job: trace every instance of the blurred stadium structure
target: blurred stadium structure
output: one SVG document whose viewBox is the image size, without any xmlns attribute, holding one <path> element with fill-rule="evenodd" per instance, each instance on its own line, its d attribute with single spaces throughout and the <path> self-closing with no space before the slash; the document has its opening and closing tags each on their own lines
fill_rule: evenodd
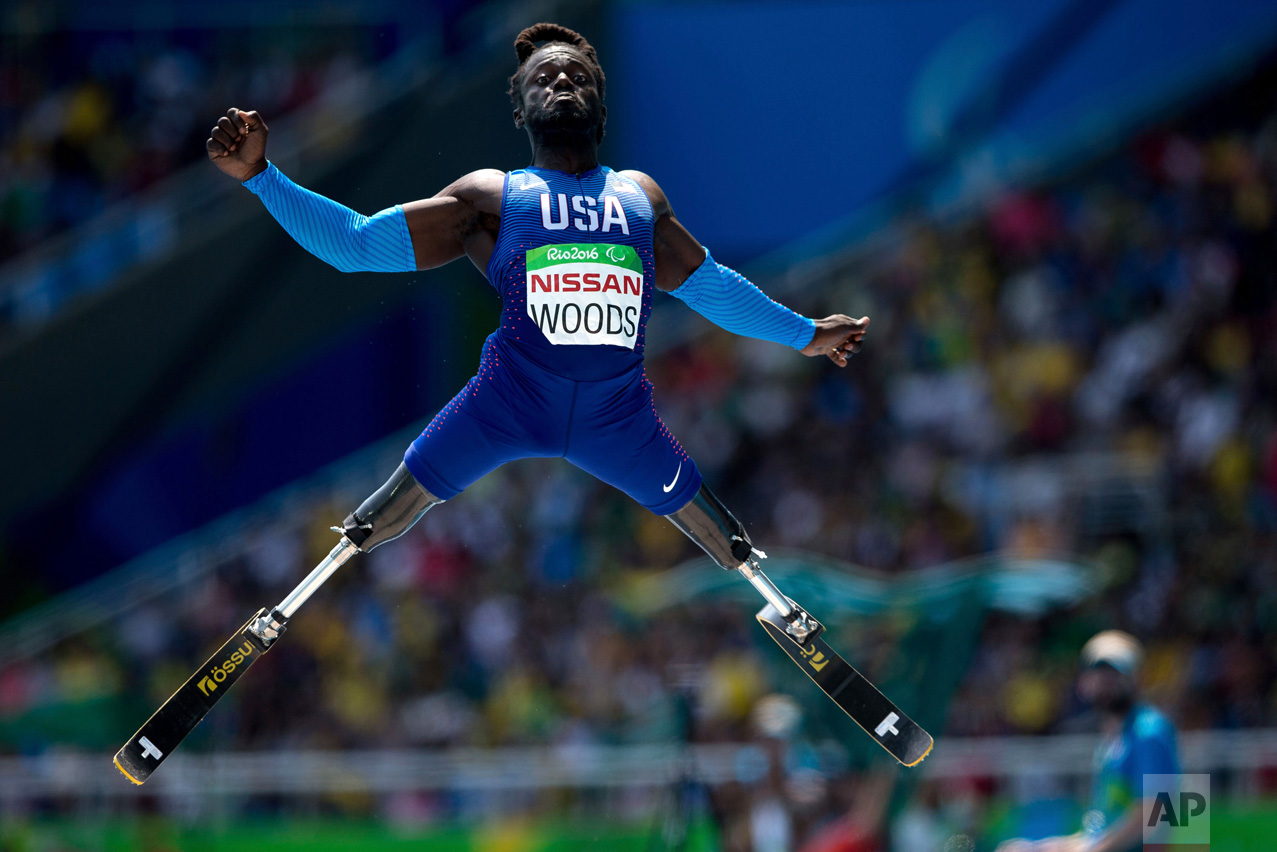
<svg viewBox="0 0 1277 852">
<path fill-rule="evenodd" d="M 77 827 L 111 827 L 140 849 L 189 844 L 215 827 L 223 849 L 261 840 L 260 819 L 333 830 L 327 839 L 294 827 L 291 842 L 329 849 L 361 819 L 377 827 L 343 848 L 386 847 L 395 837 L 480 848 L 653 848 L 686 832 L 690 848 L 778 850 L 816 842 L 841 818 L 843 848 L 931 851 L 964 834 L 985 850 L 1006 836 L 1071 830 L 1089 781 L 1093 723 L 1071 691 L 1077 649 L 1096 628 L 1124 626 L 1148 642 L 1148 694 L 1181 725 L 1184 766 L 1216 781 L 1216 848 L 1264 849 L 1277 821 L 1277 100 L 1277 11 L 1268 4 L 1069 1 L 915 3 L 502 6 L 326 7 L 171 6 L 172 20 L 140 2 L 131 20 L 51 15 L 33 3 L 4 10 L 0 198 L 0 435 L 7 481 L 0 495 L 0 844 L 100 848 Z M 653 172 L 694 234 L 806 313 L 855 310 L 874 317 L 866 349 L 845 373 L 717 333 L 668 305 L 652 317 L 649 368 L 667 421 L 785 577 L 825 584 L 827 602 L 803 588 L 848 652 L 943 737 L 916 775 L 887 768 L 810 689 L 776 663 L 742 603 L 709 587 L 725 579 L 692 556 L 675 529 L 563 463 L 529 462 L 503 469 L 425 518 L 418 531 L 343 569 L 270 653 L 142 792 L 119 781 L 107 756 L 231 628 L 293 584 L 333 543 L 327 528 L 384 479 L 415 430 L 466 377 L 496 313 L 478 277 L 461 266 L 417 276 L 339 276 L 293 247 L 253 201 L 199 164 L 206 125 L 228 105 L 271 104 L 272 156 L 305 183 L 367 211 L 433 191 L 468 168 L 525 162 L 503 93 L 513 33 L 531 20 L 556 16 L 592 35 L 610 77 L 608 161 Z M 161 155 L 110 129 L 117 110 L 131 123 L 162 114 Z M 233 48 L 240 30 L 272 48 L 267 70 Z"/>
</svg>

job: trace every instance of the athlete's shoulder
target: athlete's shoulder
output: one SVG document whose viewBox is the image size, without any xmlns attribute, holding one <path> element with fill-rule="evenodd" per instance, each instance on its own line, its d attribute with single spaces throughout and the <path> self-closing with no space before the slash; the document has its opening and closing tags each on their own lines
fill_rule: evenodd
<svg viewBox="0 0 1277 852">
<path fill-rule="evenodd" d="M 455 198 L 481 213 L 495 214 L 499 213 L 504 184 L 505 173 L 495 169 L 480 169 L 466 174 L 455 180 L 433 195 L 433 199 Z"/>
<path fill-rule="evenodd" d="M 497 169 L 487 168 L 467 173 L 440 190 L 434 197 L 451 197 L 473 203 L 479 203 L 495 199 L 499 203 L 504 185 L 505 173 Z"/>
<path fill-rule="evenodd" d="M 1175 738 L 1175 726 L 1166 715 L 1158 709 L 1150 705 L 1140 705 L 1135 709 L 1132 728 L 1136 737 L 1142 739 L 1160 739 Z"/>
<path fill-rule="evenodd" d="M 641 188 L 646 195 L 652 207 L 654 216 L 658 218 L 672 213 L 668 200 L 663 191 L 654 179 L 649 175 L 641 171 L 630 169 L 615 172 L 623 177 L 633 181 Z"/>
<path fill-rule="evenodd" d="M 638 182 L 642 185 L 647 185 L 656 186 L 656 182 L 651 176 L 644 172 L 634 169 L 623 169 L 614 171 L 619 174 Z"/>
</svg>

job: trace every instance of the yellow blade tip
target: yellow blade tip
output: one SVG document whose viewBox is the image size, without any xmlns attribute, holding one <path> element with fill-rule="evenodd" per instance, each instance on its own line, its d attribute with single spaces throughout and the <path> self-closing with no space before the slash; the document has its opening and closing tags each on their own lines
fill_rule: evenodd
<svg viewBox="0 0 1277 852">
<path fill-rule="evenodd" d="M 140 786 L 143 782 L 136 779 L 126 771 L 120 763 L 117 755 L 113 761 L 117 769 L 130 781 L 134 784 Z"/>
<path fill-rule="evenodd" d="M 923 754 L 914 761 L 904 765 L 907 767 L 912 767 L 916 766 L 924 760 L 931 752 L 934 747 L 934 740 L 932 740 L 927 749 Z"/>
</svg>

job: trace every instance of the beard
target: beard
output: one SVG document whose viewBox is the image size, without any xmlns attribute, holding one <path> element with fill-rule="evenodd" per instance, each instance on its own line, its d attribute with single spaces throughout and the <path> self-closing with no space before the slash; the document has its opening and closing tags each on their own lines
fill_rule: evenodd
<svg viewBox="0 0 1277 852">
<path fill-rule="evenodd" d="M 586 101 L 562 99 L 537 106 L 527 112 L 524 122 L 531 133 L 544 144 L 553 147 L 578 145 L 584 140 L 596 141 L 602 120 L 600 104 Z"/>
<path fill-rule="evenodd" d="M 1125 691 L 1099 695 L 1094 699 L 1093 704 L 1101 712 L 1124 717 L 1131 711 L 1135 702 L 1134 692 Z"/>
</svg>

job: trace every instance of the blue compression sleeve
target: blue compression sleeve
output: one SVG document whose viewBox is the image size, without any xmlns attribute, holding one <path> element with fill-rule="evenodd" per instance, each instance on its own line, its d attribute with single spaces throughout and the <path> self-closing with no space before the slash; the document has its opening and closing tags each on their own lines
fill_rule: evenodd
<svg viewBox="0 0 1277 852">
<path fill-rule="evenodd" d="M 738 272 L 715 262 L 707 248 L 705 261 L 671 294 L 720 327 L 737 334 L 782 343 L 800 351 L 814 338 L 815 322 L 774 301 Z"/>
<path fill-rule="evenodd" d="M 369 217 L 362 215 L 332 200 L 299 186 L 282 174 L 272 162 L 266 169 L 243 184 L 259 197 L 269 212 L 303 248 L 342 271 L 406 272 L 416 270 L 416 262 L 404 212 L 400 204 Z"/>
</svg>

